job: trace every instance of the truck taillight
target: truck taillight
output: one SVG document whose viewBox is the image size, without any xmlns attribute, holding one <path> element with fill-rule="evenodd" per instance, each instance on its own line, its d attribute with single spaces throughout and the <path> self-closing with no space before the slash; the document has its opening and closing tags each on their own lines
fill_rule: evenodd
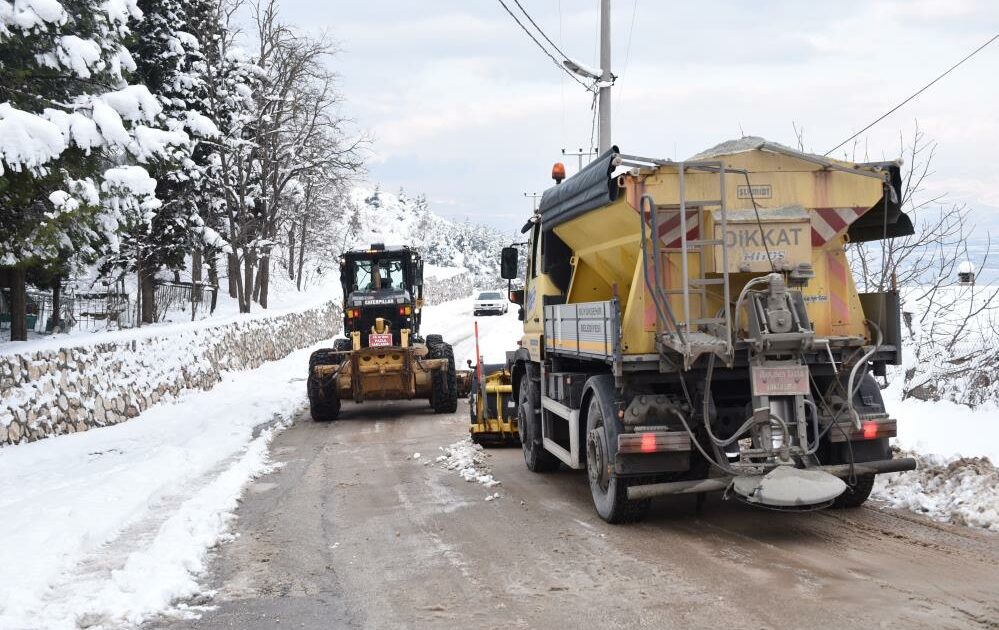
<svg viewBox="0 0 999 630">
<path fill-rule="evenodd" d="M 641 439 L 640 450 L 643 452 L 654 452 L 656 449 L 656 437 L 654 433 L 642 433 Z"/>
<path fill-rule="evenodd" d="M 863 438 L 866 440 L 875 439 L 878 434 L 878 426 L 876 422 L 865 422 L 863 426 Z"/>
<path fill-rule="evenodd" d="M 410 315 L 411 313 L 411 307 L 409 306 L 403 306 L 399 308 L 399 314 L 402 315 Z"/>
<path fill-rule="evenodd" d="M 347 309 L 347 317 L 351 319 L 357 318 L 361 315 L 359 309 Z"/>
</svg>

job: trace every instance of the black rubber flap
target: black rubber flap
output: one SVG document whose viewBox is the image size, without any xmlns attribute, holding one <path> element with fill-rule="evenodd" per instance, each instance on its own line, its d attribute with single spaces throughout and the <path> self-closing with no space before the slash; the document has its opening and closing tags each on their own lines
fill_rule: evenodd
<svg viewBox="0 0 999 630">
<path fill-rule="evenodd" d="M 597 158 L 580 171 L 560 184 L 546 190 L 543 194 L 539 209 L 543 226 L 546 231 L 581 215 L 593 209 L 609 204 L 617 199 L 619 190 L 612 176 L 615 167 L 614 162 L 619 153 L 618 147 L 614 146 L 608 151 Z"/>
<path fill-rule="evenodd" d="M 914 234 L 914 227 L 911 220 L 901 209 L 901 177 L 899 167 L 894 164 L 889 167 L 890 177 L 890 187 L 886 185 L 882 198 L 866 213 L 850 225 L 847 232 L 851 242 L 865 242 L 910 235 Z"/>
</svg>

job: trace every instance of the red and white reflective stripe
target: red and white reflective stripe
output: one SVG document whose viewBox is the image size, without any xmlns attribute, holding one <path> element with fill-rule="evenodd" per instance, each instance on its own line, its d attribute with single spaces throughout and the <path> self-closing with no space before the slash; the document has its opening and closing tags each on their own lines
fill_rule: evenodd
<svg viewBox="0 0 999 630">
<path fill-rule="evenodd" d="M 665 248 L 681 248 L 681 226 L 679 210 L 660 210 L 658 229 L 661 240 Z M 687 209 L 686 213 L 687 229 L 687 241 L 699 238 L 699 222 L 700 214 L 698 210 Z"/>
<path fill-rule="evenodd" d="M 847 301 L 847 278 L 848 270 L 846 264 L 844 251 L 840 250 L 826 252 L 829 287 L 829 296 L 833 325 L 846 324 L 849 320 L 849 307 Z"/>
<path fill-rule="evenodd" d="M 858 218 L 870 208 L 856 207 L 846 208 L 815 208 L 811 214 L 811 224 L 812 246 L 817 247 L 825 244 L 844 231 Z"/>
</svg>

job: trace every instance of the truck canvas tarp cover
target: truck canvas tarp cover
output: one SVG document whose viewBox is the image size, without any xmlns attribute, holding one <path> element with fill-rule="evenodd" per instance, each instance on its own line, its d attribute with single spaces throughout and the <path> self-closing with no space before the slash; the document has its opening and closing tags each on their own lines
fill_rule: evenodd
<svg viewBox="0 0 999 630">
<path fill-rule="evenodd" d="M 544 230 L 549 230 L 591 210 L 608 204 L 616 200 L 619 192 L 617 185 L 612 176 L 615 167 L 614 160 L 618 155 L 618 148 L 614 146 L 589 164 L 579 172 L 562 183 L 546 190 L 543 194 L 539 209 Z"/>
</svg>

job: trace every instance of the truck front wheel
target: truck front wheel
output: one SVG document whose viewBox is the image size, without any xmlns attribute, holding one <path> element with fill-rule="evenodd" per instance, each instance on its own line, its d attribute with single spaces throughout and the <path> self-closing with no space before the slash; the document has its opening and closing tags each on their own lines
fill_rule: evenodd
<svg viewBox="0 0 999 630">
<path fill-rule="evenodd" d="M 645 517 L 651 505 L 651 500 L 627 500 L 628 480 L 613 476 L 609 457 L 610 447 L 605 426 L 605 410 L 610 410 L 610 400 L 603 400 L 606 396 L 599 387 L 594 387 L 587 413 L 586 447 L 587 451 L 587 469 L 593 503 L 598 515 L 607 522 L 614 524 L 637 522 Z"/>
<path fill-rule="evenodd" d="M 552 472 L 558 469 L 560 461 L 543 447 L 540 407 L 540 398 L 537 392 L 537 387 L 531 377 L 531 372 L 529 367 L 521 381 L 519 389 L 518 422 L 518 430 L 520 437 L 526 466 L 530 471 L 538 473 Z"/>
</svg>

